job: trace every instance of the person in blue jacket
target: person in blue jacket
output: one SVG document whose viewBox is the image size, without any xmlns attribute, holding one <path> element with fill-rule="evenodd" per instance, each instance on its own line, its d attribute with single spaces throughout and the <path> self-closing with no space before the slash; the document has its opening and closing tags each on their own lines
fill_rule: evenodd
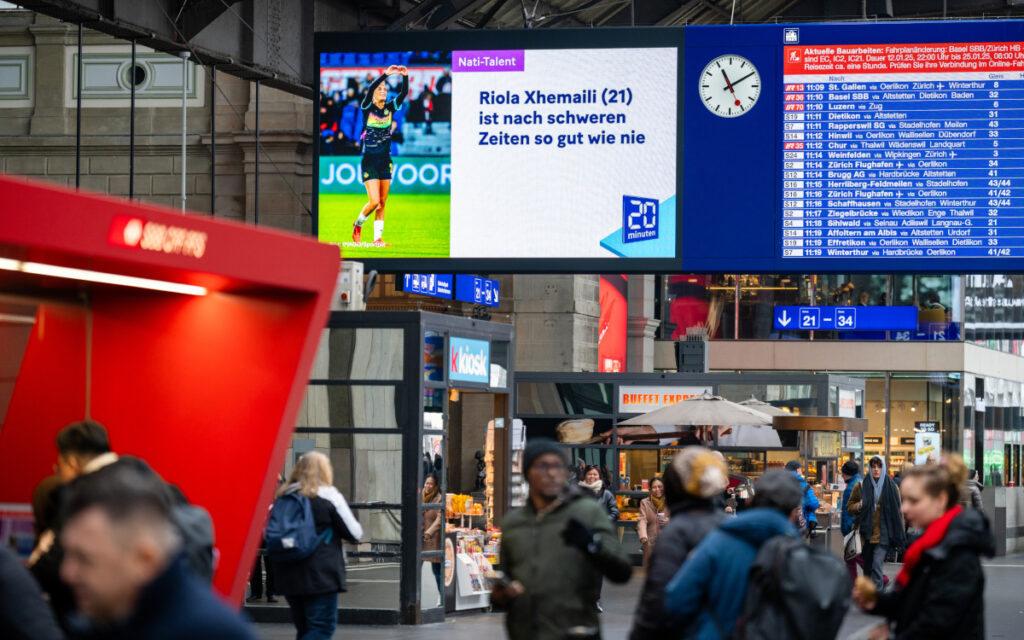
<svg viewBox="0 0 1024 640">
<path fill-rule="evenodd" d="M 841 501 L 841 532 L 844 537 L 852 531 L 855 520 L 855 516 L 849 513 L 847 506 L 852 492 L 855 486 L 862 482 L 862 477 L 860 473 L 860 468 L 857 462 L 850 460 L 842 465 L 840 472 L 846 484 Z M 857 577 L 857 566 L 863 567 L 863 555 L 845 561 L 851 580 L 855 581 Z"/>
<path fill-rule="evenodd" d="M 732 634 L 743 608 L 749 570 L 761 546 L 770 539 L 778 535 L 799 536 L 795 523 L 802 501 L 802 489 L 793 475 L 781 470 L 774 470 L 766 473 L 757 481 L 755 494 L 749 508 L 733 518 L 726 519 L 718 529 L 710 533 L 696 548 L 669 583 L 665 591 L 664 609 L 678 624 L 678 636 L 703 640 L 720 640 Z"/>
<path fill-rule="evenodd" d="M 820 504 L 818 498 L 809 484 L 802 475 L 802 463 L 798 460 L 791 460 L 785 464 L 786 470 L 792 473 L 800 483 L 801 488 L 803 495 L 802 505 L 804 518 L 807 524 L 807 528 L 808 534 L 812 533 L 817 526 L 817 522 L 816 511 Z"/>
</svg>

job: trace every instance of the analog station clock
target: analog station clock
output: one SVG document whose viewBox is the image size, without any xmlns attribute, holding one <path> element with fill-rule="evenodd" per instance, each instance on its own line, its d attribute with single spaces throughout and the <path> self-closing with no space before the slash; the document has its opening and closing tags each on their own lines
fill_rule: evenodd
<svg viewBox="0 0 1024 640">
<path fill-rule="evenodd" d="M 756 104 L 761 91 L 761 80 L 758 70 L 748 59 L 738 55 L 726 54 L 713 59 L 706 66 L 699 77 L 699 90 L 702 102 L 715 115 L 728 118 L 737 117 L 749 112 Z"/>
</svg>

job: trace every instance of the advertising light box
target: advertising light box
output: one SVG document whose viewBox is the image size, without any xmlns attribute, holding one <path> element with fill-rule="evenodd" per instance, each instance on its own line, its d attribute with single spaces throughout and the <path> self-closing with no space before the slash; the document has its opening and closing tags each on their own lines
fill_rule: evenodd
<svg viewBox="0 0 1024 640">
<path fill-rule="evenodd" d="M 468 272 L 637 271 L 677 270 L 680 263 L 677 199 L 681 184 L 680 139 L 681 29 L 648 29 L 382 33 L 319 33 L 315 40 L 320 89 L 316 121 L 315 203 L 317 235 L 321 241 L 339 245 L 343 258 L 360 260 L 379 270 Z"/>
<path fill-rule="evenodd" d="M 798 273 L 903 272 L 950 273 L 1017 272 L 1024 269 L 1024 22 L 1002 20 L 912 23 L 763 25 L 685 28 L 683 185 L 680 198 L 683 242 L 682 271 Z"/>
</svg>

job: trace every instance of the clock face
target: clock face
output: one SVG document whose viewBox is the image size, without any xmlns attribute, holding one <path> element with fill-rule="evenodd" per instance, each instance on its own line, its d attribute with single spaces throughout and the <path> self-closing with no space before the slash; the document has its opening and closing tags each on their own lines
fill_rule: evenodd
<svg viewBox="0 0 1024 640">
<path fill-rule="evenodd" d="M 704 68 L 699 79 L 699 91 L 703 104 L 713 113 L 719 116 L 729 118 L 740 116 L 748 112 L 755 106 L 761 91 L 761 79 L 757 70 L 751 62 L 742 56 L 728 54 L 715 58 Z"/>
</svg>

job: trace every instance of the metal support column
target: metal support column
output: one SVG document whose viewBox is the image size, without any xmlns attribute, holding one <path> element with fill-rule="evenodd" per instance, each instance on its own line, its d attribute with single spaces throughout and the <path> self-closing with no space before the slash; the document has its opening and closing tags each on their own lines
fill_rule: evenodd
<svg viewBox="0 0 1024 640">
<path fill-rule="evenodd" d="M 181 53 L 182 61 L 182 105 L 181 158 L 181 209 L 183 213 L 186 211 L 186 203 L 187 197 L 186 192 L 187 184 L 186 180 L 187 174 L 187 149 L 186 145 L 187 127 L 187 63 L 191 53 L 187 51 Z"/>
<path fill-rule="evenodd" d="M 136 96 L 136 40 L 132 38 L 131 45 L 131 60 L 129 81 L 130 87 L 130 116 L 129 159 L 129 198 L 134 199 L 134 169 L 135 147 L 135 118 Z"/>
<path fill-rule="evenodd" d="M 80 21 L 78 27 L 77 54 L 76 93 L 76 153 L 75 176 L 75 184 L 76 188 L 80 188 L 81 176 L 81 137 L 82 115 L 82 97 L 83 75 L 83 27 Z"/>
<path fill-rule="evenodd" d="M 211 142 L 210 173 L 210 212 L 211 216 L 215 216 L 215 192 L 216 170 L 216 65 L 211 65 L 210 70 L 210 103 L 211 107 L 210 120 Z"/>
<path fill-rule="evenodd" d="M 890 467 L 891 445 L 891 373 L 886 370 L 884 379 L 885 389 L 885 421 L 884 444 L 884 457 L 886 464 L 887 471 Z"/>
<path fill-rule="evenodd" d="M 254 224 L 259 225 L 259 168 L 260 164 L 259 119 L 260 116 L 259 111 L 260 81 L 258 78 L 255 82 L 255 137 L 254 160 Z"/>
</svg>

